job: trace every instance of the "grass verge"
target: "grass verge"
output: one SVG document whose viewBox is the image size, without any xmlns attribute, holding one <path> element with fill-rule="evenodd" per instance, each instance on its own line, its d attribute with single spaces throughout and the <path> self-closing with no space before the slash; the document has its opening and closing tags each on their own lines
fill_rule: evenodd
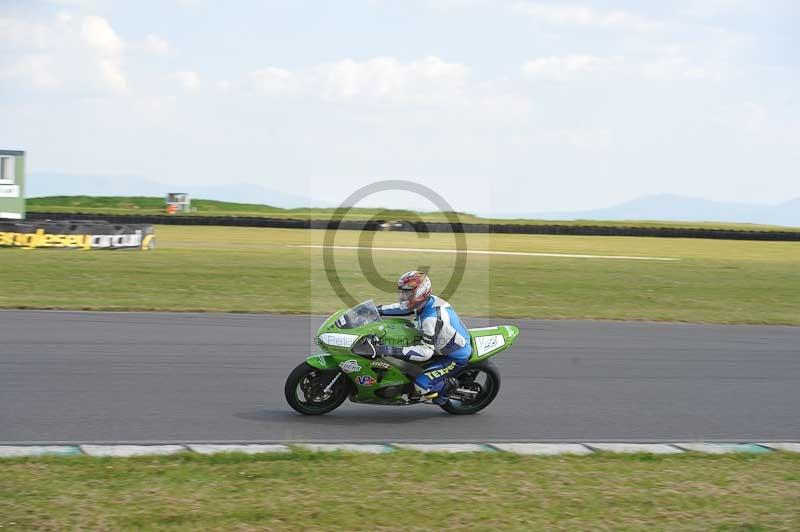
<svg viewBox="0 0 800 532">
<path fill-rule="evenodd" d="M 389 456 L 298 452 L 250 456 L 239 454 L 204 456 L 186 453 L 169 457 L 106 459 L 83 457 L 8 459 L 0 466 L 0 523 L 5 529 L 180 530 L 436 530 L 707 530 L 728 531 L 797 530 L 800 525 L 800 456 L 780 452 L 767 455 L 673 456 L 597 454 L 583 457 L 526 457 L 504 454 L 437 455 L 400 451 Z"/>
<path fill-rule="evenodd" d="M 673 262 L 502 255 L 468 255 L 463 278 L 451 301 L 462 314 L 475 316 L 637 320 L 800 325 L 800 243 L 534 235 L 467 235 L 467 248 L 473 250 L 665 257 L 681 259 Z M 4 289 L 0 290 L 0 308 L 43 308 L 78 309 L 311 313 L 328 314 L 344 305 L 329 283 L 320 250 L 302 246 L 322 244 L 324 231 L 282 229 L 157 226 L 158 249 L 152 251 L 85 251 L 0 249 Z M 372 254 L 373 265 L 357 250 L 338 249 L 335 253 L 335 266 L 342 283 L 356 299 L 393 300 L 393 278 L 410 269 L 430 270 L 436 293 L 442 293 L 455 268 L 455 255 L 408 251 L 375 250 Z M 383 247 L 453 249 L 453 234 L 430 234 L 424 239 L 408 233 L 339 231 L 335 244 L 344 246 L 369 245 Z M 362 271 L 384 276 L 385 292 L 369 284 Z M 364 235 L 375 240 L 364 243 Z"/>
</svg>

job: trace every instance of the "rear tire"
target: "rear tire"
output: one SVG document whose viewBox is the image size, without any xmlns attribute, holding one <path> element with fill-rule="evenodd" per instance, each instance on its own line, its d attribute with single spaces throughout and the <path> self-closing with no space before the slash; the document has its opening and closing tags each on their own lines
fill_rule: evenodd
<svg viewBox="0 0 800 532">
<path fill-rule="evenodd" d="M 333 370 L 321 370 L 303 362 L 291 372 L 285 384 L 285 397 L 290 406 L 296 411 L 305 415 L 319 415 L 327 413 L 335 409 L 343 403 L 348 395 L 348 382 L 343 372 L 337 369 Z M 338 379 L 330 391 L 326 394 L 323 390 L 338 374 Z"/>
<path fill-rule="evenodd" d="M 452 400 L 440 406 L 442 409 L 451 414 L 458 415 L 469 415 L 474 414 L 489 406 L 499 392 L 501 380 L 499 372 L 495 364 L 488 360 L 475 364 L 469 365 L 455 377 L 460 386 L 472 383 L 472 387 L 477 383 L 480 390 L 477 396 L 469 402 Z M 480 377 L 480 373 L 485 375 L 485 380 L 483 384 L 478 384 L 476 380 Z"/>
</svg>

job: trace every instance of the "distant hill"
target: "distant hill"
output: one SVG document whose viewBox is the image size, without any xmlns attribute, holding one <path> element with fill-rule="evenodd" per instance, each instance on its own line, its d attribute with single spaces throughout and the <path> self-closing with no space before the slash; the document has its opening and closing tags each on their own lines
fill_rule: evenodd
<svg viewBox="0 0 800 532">
<path fill-rule="evenodd" d="M 484 218 L 549 221 L 649 221 L 654 223 L 664 221 L 694 224 L 700 222 L 717 224 L 732 223 L 800 227 L 800 197 L 777 205 L 721 202 L 698 198 L 666 194 L 639 197 L 612 207 L 582 211 L 498 213 L 478 213 Z M 260 206 L 259 208 L 231 209 L 249 212 L 263 211 L 262 207 L 289 209 L 306 208 L 317 210 L 335 207 L 333 203 L 313 198 L 290 194 L 258 185 L 243 183 L 197 186 L 165 184 L 130 175 L 103 176 L 95 175 L 80 175 L 52 172 L 31 172 L 26 182 L 27 197 L 60 196 L 89 196 L 162 197 L 168 192 L 189 192 L 191 197 Z"/>
<path fill-rule="evenodd" d="M 667 221 L 749 223 L 800 227 L 800 198 L 774 205 L 766 204 L 734 203 L 720 202 L 698 198 L 664 194 L 640 197 L 612 207 L 585 211 L 517 213 L 509 216 L 516 218 L 525 218 L 559 220 L 663 220 Z"/>
<path fill-rule="evenodd" d="M 27 199 L 27 211 L 33 213 L 44 213 L 144 215 L 160 215 L 165 213 L 164 197 L 122 196 L 48 196 Z M 766 231 L 781 230 L 800 231 L 800 227 L 796 228 L 771 225 L 712 222 L 618 220 L 563 220 L 482 218 L 469 213 L 455 213 L 461 223 L 490 223 L 540 225 L 593 226 L 618 227 L 659 227 L 715 229 L 752 230 Z M 330 219 L 337 210 L 333 208 L 301 208 L 287 209 L 261 204 L 227 202 L 196 198 L 192 202 L 193 211 L 186 216 L 229 216 L 283 218 L 321 220 Z M 396 209 L 366 208 L 357 207 L 348 211 L 346 218 L 352 220 L 375 220 L 402 221 L 419 219 L 428 222 L 448 222 L 450 213 L 412 211 Z"/>
<path fill-rule="evenodd" d="M 110 196 L 65 195 L 61 196 L 32 197 L 27 199 L 27 212 L 67 213 L 82 214 L 161 215 L 165 214 L 165 201 L 164 197 L 142 196 Z M 194 198 L 191 200 L 192 212 L 181 216 L 225 216 L 287 218 L 323 220 L 331 218 L 336 213 L 336 208 L 298 208 L 286 209 L 269 205 L 249 203 L 226 202 L 217 200 Z M 395 209 L 371 208 L 352 208 L 347 215 L 347 219 L 360 220 L 380 219 L 385 220 L 411 220 L 419 218 L 433 222 L 448 222 L 447 213 L 435 212 L 423 212 Z M 475 216 L 464 213 L 456 213 L 461 222 L 475 222 L 479 220 Z"/>
<path fill-rule="evenodd" d="M 26 197 L 87 195 L 88 196 L 164 196 L 168 192 L 188 192 L 193 198 L 207 198 L 229 202 L 272 205 L 285 208 L 306 207 L 314 203 L 310 198 L 290 194 L 257 185 L 242 183 L 196 186 L 165 184 L 130 175 L 115 175 L 111 176 L 93 175 L 82 175 L 52 172 L 30 172 L 26 180 Z"/>
</svg>

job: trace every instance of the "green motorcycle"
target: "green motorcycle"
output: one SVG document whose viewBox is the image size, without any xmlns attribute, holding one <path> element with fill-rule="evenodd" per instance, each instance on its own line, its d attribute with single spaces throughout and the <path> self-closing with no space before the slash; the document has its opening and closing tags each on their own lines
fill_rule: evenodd
<svg viewBox="0 0 800 532">
<path fill-rule="evenodd" d="M 380 355 L 375 346 L 381 343 L 398 346 L 419 345 L 422 336 L 413 322 L 402 318 L 382 317 L 373 301 L 369 300 L 348 310 L 340 310 L 329 317 L 321 326 L 315 339 L 323 352 L 308 358 L 291 372 L 285 384 L 285 396 L 290 406 L 298 412 L 308 415 L 325 414 L 337 408 L 348 398 L 357 403 L 398 406 L 423 402 L 415 392 L 413 381 L 423 370 L 423 364 Z M 494 363 L 489 359 L 512 346 L 519 334 L 519 328 L 510 324 L 493 327 L 469 329 L 473 351 L 467 366 L 459 373 L 447 380 L 443 394 L 450 400 L 440 407 L 452 414 L 473 414 L 487 407 L 497 395 L 500 385 L 500 375 Z"/>
</svg>

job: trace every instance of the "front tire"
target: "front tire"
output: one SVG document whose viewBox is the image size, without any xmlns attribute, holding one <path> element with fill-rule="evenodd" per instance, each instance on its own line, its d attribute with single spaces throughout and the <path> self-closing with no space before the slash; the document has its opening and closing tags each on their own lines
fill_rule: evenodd
<svg viewBox="0 0 800 532">
<path fill-rule="evenodd" d="M 303 362 L 291 372 L 285 384 L 285 397 L 290 406 L 296 411 L 305 415 L 319 415 L 327 413 L 335 409 L 343 403 L 348 395 L 348 382 L 342 371 L 336 370 L 321 370 Z M 335 377 L 337 380 L 329 392 L 323 391 Z"/>
<path fill-rule="evenodd" d="M 487 407 L 495 398 L 499 392 L 501 379 L 496 365 L 487 360 L 477 364 L 469 365 L 455 377 L 458 382 L 458 386 L 478 392 L 471 400 L 458 400 L 452 399 L 439 407 L 449 413 L 456 415 L 469 415 L 477 413 Z"/>
</svg>

